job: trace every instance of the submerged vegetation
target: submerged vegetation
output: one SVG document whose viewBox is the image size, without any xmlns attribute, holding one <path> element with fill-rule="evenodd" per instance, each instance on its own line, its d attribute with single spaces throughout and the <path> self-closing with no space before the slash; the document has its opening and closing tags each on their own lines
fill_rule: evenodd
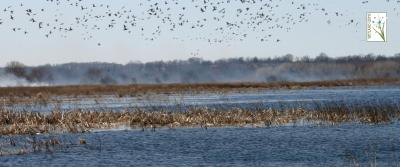
<svg viewBox="0 0 400 167">
<path fill-rule="evenodd" d="M 32 153 L 41 152 L 45 152 L 50 153 L 63 146 L 63 144 L 59 138 L 58 137 L 50 136 L 49 137 L 39 136 L 32 135 L 23 139 L 17 137 L 11 136 L 3 136 L 0 140 L 0 156 L 22 155 Z"/>
<path fill-rule="evenodd" d="M 327 125 L 343 123 L 366 123 L 371 124 L 388 123 L 400 120 L 400 110 L 399 106 L 391 104 L 379 105 L 372 106 L 368 105 L 358 106 L 354 105 L 334 104 L 321 105 L 313 109 L 306 110 L 301 108 L 283 109 L 265 109 L 249 110 L 238 108 L 234 109 L 222 110 L 202 108 L 195 108 L 182 112 L 158 111 L 144 111 L 140 109 L 122 112 L 100 111 L 85 111 L 81 110 L 67 111 L 54 111 L 50 113 L 20 112 L 10 111 L 4 110 L 0 111 L 0 135 L 32 135 L 46 133 L 61 133 L 65 132 L 74 133 L 80 133 L 87 132 L 94 129 L 105 129 L 125 127 L 143 130 L 147 128 L 154 130 L 158 128 L 200 127 L 204 128 L 211 127 L 266 127 L 283 125 L 312 124 L 320 124 Z"/>
</svg>

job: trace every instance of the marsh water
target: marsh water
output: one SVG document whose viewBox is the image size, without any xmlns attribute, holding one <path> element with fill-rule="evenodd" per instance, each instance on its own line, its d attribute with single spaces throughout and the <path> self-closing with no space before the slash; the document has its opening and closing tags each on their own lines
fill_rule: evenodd
<svg viewBox="0 0 400 167">
<path fill-rule="evenodd" d="M 93 110 L 103 110 L 122 111 L 134 108 L 139 108 L 153 110 L 165 110 L 178 111 L 190 108 L 202 107 L 227 109 L 232 108 L 248 108 L 246 109 L 263 108 L 300 107 L 307 108 L 315 106 L 315 104 L 333 103 L 348 104 L 365 104 L 396 103 L 400 101 L 400 86 L 370 86 L 368 87 L 344 87 L 322 88 L 309 89 L 289 90 L 285 89 L 273 90 L 264 90 L 241 92 L 211 93 L 192 93 L 188 92 L 176 94 L 148 94 L 139 96 L 129 97 L 102 96 L 100 97 L 55 97 L 51 103 L 34 103 L 11 105 L 7 105 L 6 107 L 21 111 L 48 112 L 56 108 L 62 110 L 80 109 Z"/>
<path fill-rule="evenodd" d="M 335 125 L 293 125 L 264 128 L 212 128 L 204 129 L 198 128 L 158 129 L 154 132 L 150 130 L 141 131 L 133 129 L 125 130 L 94 131 L 89 133 L 79 134 L 66 134 L 38 135 L 43 138 L 50 137 L 56 137 L 63 141 L 61 146 L 51 151 L 43 151 L 24 155 L 6 156 L 0 157 L 0 166 L 354 166 L 359 163 L 363 166 L 400 166 L 400 121 L 392 123 L 374 125 L 354 123 Z M 199 94 L 190 94 L 150 95 L 146 97 L 127 97 L 117 98 L 113 97 L 75 99 L 63 99 L 57 106 L 63 109 L 76 108 L 96 109 L 100 107 L 119 111 L 131 107 L 155 107 L 179 109 L 189 106 L 224 107 L 278 107 L 299 106 L 310 107 L 317 102 L 328 102 L 362 104 L 398 103 L 400 99 L 400 87 L 392 86 L 375 86 L 373 87 L 349 87 L 294 90 L 269 90 L 216 94 L 205 93 Z M 30 105 L 20 107 L 26 109 L 30 107 L 38 112 L 47 111 L 56 106 L 52 104 L 48 104 L 44 106 Z M 79 139 L 85 139 L 87 144 L 79 145 Z M 30 136 L 16 136 L 24 140 Z"/>
<path fill-rule="evenodd" d="M 192 129 L 160 129 L 154 132 L 148 131 L 112 131 L 70 135 L 66 134 L 61 137 L 66 138 L 68 142 L 77 143 L 51 152 L 42 152 L 24 155 L 0 157 L 1 166 L 137 166 L 354 166 L 354 162 L 358 162 L 363 166 L 375 165 L 380 166 L 398 166 L 400 162 L 400 123 L 382 125 L 366 125 L 352 124 L 332 126 L 287 126 L 267 128 L 226 128 Z M 78 145 L 78 138 L 84 138 L 88 141 L 86 145 Z"/>
</svg>

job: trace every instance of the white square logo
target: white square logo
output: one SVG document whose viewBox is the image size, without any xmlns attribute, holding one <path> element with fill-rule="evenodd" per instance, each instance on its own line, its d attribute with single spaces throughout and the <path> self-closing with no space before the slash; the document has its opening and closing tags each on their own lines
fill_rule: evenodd
<svg viewBox="0 0 400 167">
<path fill-rule="evenodd" d="M 368 13 L 367 16 L 367 41 L 376 42 L 386 42 L 387 38 L 387 14 L 385 13 Z"/>
</svg>

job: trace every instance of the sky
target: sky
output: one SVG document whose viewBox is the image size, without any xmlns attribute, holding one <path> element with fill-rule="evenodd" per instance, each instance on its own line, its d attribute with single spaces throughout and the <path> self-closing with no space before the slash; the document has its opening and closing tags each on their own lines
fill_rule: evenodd
<svg viewBox="0 0 400 167">
<path fill-rule="evenodd" d="M 10 13 L 0 10 L 0 33 L 0 66 L 4 66 L 11 61 L 19 61 L 27 65 L 57 64 L 73 62 L 110 62 L 123 64 L 134 61 L 146 62 L 164 60 L 187 59 L 194 56 L 209 60 L 238 57 L 258 57 L 263 58 L 281 56 L 289 53 L 298 57 L 307 56 L 314 57 L 323 52 L 333 57 L 361 54 L 382 54 L 390 56 L 400 52 L 400 4 L 395 0 L 371 0 L 366 4 L 362 4 L 363 0 L 310 0 L 306 1 L 294 0 L 295 4 L 308 3 L 318 3 L 316 8 L 324 8 L 329 14 L 324 16 L 324 12 L 311 10 L 311 14 L 307 16 L 308 22 L 304 22 L 291 26 L 291 30 L 268 30 L 264 32 L 253 32 L 249 29 L 243 28 L 239 30 L 249 35 L 243 41 L 233 40 L 221 43 L 210 43 L 200 37 L 224 37 L 212 29 L 219 23 L 207 22 L 205 28 L 195 30 L 188 28 L 179 28 L 174 31 L 169 31 L 159 22 L 152 20 L 138 22 L 145 28 L 144 32 L 135 31 L 129 34 L 119 29 L 94 31 L 89 33 L 93 38 L 85 39 L 88 35 L 82 27 L 74 27 L 74 31 L 63 34 L 54 34 L 46 39 L 44 30 L 39 30 L 36 25 L 29 22 L 29 17 L 23 12 L 28 8 L 37 11 L 44 7 L 45 11 L 34 17 L 46 22 L 52 22 L 55 14 L 63 22 L 73 22 L 75 17 L 81 15 L 83 11 L 64 5 L 55 5 L 44 0 L 0 0 L 0 9 L 11 7 L 15 10 L 15 21 L 9 21 Z M 387 42 L 367 42 L 366 28 L 367 12 L 387 12 Z M 118 9 L 123 8 L 140 12 L 145 8 L 138 3 L 148 3 L 148 0 L 138 0 L 134 1 L 128 0 L 83 0 L 86 4 L 101 3 L 108 4 L 111 8 Z M 280 5 L 273 12 L 265 11 L 277 16 L 295 12 L 290 4 L 293 1 L 279 0 L 274 3 Z M 194 8 L 189 8 L 185 15 L 189 18 L 213 18 L 212 14 L 203 14 Z M 154 41 L 148 40 L 140 33 L 149 34 L 153 31 L 146 31 L 158 26 L 165 28 Z M 224 4 L 227 9 L 234 9 L 244 7 L 239 3 Z M 193 6 L 192 1 L 184 0 L 178 0 L 181 6 Z M 267 42 L 260 42 L 259 36 L 273 34 Z M 228 13 L 225 17 L 226 20 L 235 21 L 236 16 Z M 92 24 L 105 25 L 104 22 L 92 20 Z M 23 27 L 20 32 L 13 32 L 13 27 Z M 173 8 L 170 13 L 178 14 L 177 8 Z M 344 15 L 340 17 L 334 16 L 336 11 Z M 24 29 L 29 34 L 23 34 Z"/>
</svg>

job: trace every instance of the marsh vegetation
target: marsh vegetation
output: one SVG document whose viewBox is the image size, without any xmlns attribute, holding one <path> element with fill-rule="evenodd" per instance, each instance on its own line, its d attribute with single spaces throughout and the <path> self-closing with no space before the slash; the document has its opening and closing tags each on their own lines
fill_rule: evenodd
<svg viewBox="0 0 400 167">
<path fill-rule="evenodd" d="M 83 133 L 95 129 L 105 129 L 118 128 L 122 126 L 139 129 L 173 128 L 188 127 L 200 127 L 204 128 L 211 127 L 267 127 L 283 125 L 302 125 L 306 124 L 329 125 L 344 123 L 365 123 L 370 124 L 391 123 L 400 119 L 400 110 L 399 106 L 386 104 L 375 106 L 363 105 L 365 106 L 338 104 L 322 105 L 313 110 L 308 110 L 300 108 L 284 109 L 275 109 L 271 108 L 267 109 L 249 110 L 239 108 L 227 110 L 222 110 L 203 108 L 195 108 L 182 112 L 160 111 L 143 111 L 139 109 L 120 112 L 104 111 L 87 111 L 83 110 L 61 111 L 53 111 L 49 113 L 25 112 L 17 112 L 4 110 L 0 111 L 0 134 L 5 135 L 20 135 L 22 134 L 31 135 L 47 133 L 60 133 L 64 132 L 73 133 Z"/>
<path fill-rule="evenodd" d="M 160 164 L 171 163 L 172 154 L 181 163 L 197 156 L 202 156 L 211 164 L 223 160 L 234 161 L 226 157 L 235 157 L 239 164 L 246 164 L 246 159 L 253 158 L 255 163 L 250 165 L 265 164 L 274 161 L 284 162 L 305 156 L 317 157 L 309 163 L 321 162 L 330 157 L 334 162 L 327 161 L 326 164 L 363 165 L 372 162 L 376 164 L 398 164 L 398 148 L 397 132 L 400 120 L 400 107 L 398 101 L 400 92 L 397 79 L 362 80 L 280 83 L 192 84 L 109 86 L 94 85 L 78 86 L 38 87 L 2 88 L 2 103 L 0 107 L 0 158 L 12 165 L 17 164 L 21 165 L 25 161 L 8 161 L 24 157 L 44 159 L 47 155 L 57 160 L 57 164 L 89 165 L 87 162 L 99 164 L 113 164 L 113 158 L 136 159 L 125 164 L 135 165 L 147 163 L 142 158 L 152 159 Z M 368 148 L 371 141 L 379 146 L 376 150 L 383 153 L 375 156 L 381 159 L 373 161 L 361 151 L 358 145 Z M 70 157 L 85 154 L 90 161 L 71 162 Z M 142 102 L 146 102 L 150 105 L 160 105 L 153 108 L 140 107 Z M 197 152 L 212 147 L 210 155 Z M 219 156 L 216 152 L 221 151 L 230 155 L 212 159 Z M 237 148 L 250 152 L 250 156 L 243 155 Z M 326 151 L 318 150 L 317 146 L 325 147 Z M 200 158 L 198 164 L 208 164 Z M 34 160 L 35 164 L 40 166 L 40 160 Z M 304 166 L 313 166 L 302 160 Z M 75 102 L 82 102 L 82 105 L 74 105 Z M 38 110 L 34 110 L 34 106 L 40 106 Z M 101 156 L 104 161 L 97 161 Z M 353 85 L 370 85 L 357 87 Z M 189 153 L 191 157 L 184 157 Z M 393 148 L 386 146 L 392 144 Z"/>
<path fill-rule="evenodd" d="M 302 89 L 323 88 L 347 86 L 395 85 L 400 85 L 400 79 L 396 78 L 379 78 L 377 79 L 365 79 L 343 80 L 336 80 L 301 82 L 283 82 L 261 83 L 253 83 L 249 82 L 243 83 L 209 83 L 187 84 L 144 84 L 122 85 L 87 85 L 65 86 L 22 87 L 0 87 L 0 96 L 5 100 L 11 100 L 21 98 L 37 99 L 46 100 L 53 96 L 70 96 L 74 97 L 81 96 L 112 95 L 117 97 L 132 96 L 138 96 L 152 94 L 163 94 L 186 93 L 184 92 L 193 93 L 205 92 L 222 93 L 236 91 L 236 92 L 253 90 L 258 91 L 264 89 L 264 90 L 287 89 Z"/>
</svg>

